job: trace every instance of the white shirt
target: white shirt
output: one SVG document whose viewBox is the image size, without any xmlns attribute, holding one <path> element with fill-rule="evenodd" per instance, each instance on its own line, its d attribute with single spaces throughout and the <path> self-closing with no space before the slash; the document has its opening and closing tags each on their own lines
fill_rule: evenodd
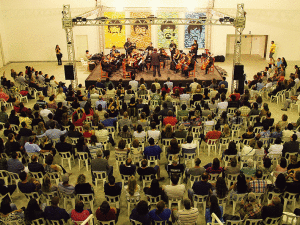
<svg viewBox="0 0 300 225">
<path fill-rule="evenodd" d="M 254 149 L 251 147 L 245 145 L 243 148 L 242 152 L 241 153 L 242 156 L 250 156 L 255 154 L 255 149 Z"/>
<path fill-rule="evenodd" d="M 225 109 L 226 110 L 228 106 L 228 102 L 224 101 L 226 102 L 219 102 L 217 108 L 220 109 Z"/>
<path fill-rule="evenodd" d="M 210 126 L 215 125 L 215 121 L 213 120 L 209 121 L 206 121 L 204 122 L 205 126 Z"/>
<path fill-rule="evenodd" d="M 174 185 L 176 186 L 170 185 L 166 185 L 164 191 L 168 197 L 181 198 L 183 197 L 185 190 L 185 185 L 183 184 L 179 185 Z"/>
<path fill-rule="evenodd" d="M 154 140 L 158 140 L 160 138 L 161 134 L 162 133 L 158 130 L 153 130 L 155 131 L 151 130 L 146 131 L 148 132 L 148 137 L 150 140 L 151 136 Z"/>
<path fill-rule="evenodd" d="M 66 97 L 65 93 L 60 93 L 56 95 L 56 100 L 57 102 L 61 102 L 65 101 Z"/>
<path fill-rule="evenodd" d="M 173 82 L 168 81 L 163 84 L 167 84 L 168 88 L 170 88 L 171 91 L 173 88 Z"/>
<path fill-rule="evenodd" d="M 158 83 L 154 82 L 153 84 L 156 86 L 156 90 L 161 89 L 161 85 Z"/>
<path fill-rule="evenodd" d="M 190 94 L 181 94 L 180 97 L 180 101 L 189 101 L 190 97 Z"/>
<path fill-rule="evenodd" d="M 297 78 L 294 80 L 295 82 L 296 85 L 299 81 L 299 78 Z"/>
<path fill-rule="evenodd" d="M 270 82 L 265 85 L 266 89 L 268 89 L 272 87 L 272 82 Z"/>
<path fill-rule="evenodd" d="M 271 145 L 268 151 L 268 153 L 269 151 L 268 156 L 270 155 L 279 154 L 281 155 L 282 154 L 283 146 L 282 144 L 275 144 Z"/>
<path fill-rule="evenodd" d="M 140 133 L 139 133 L 136 131 L 134 131 L 133 136 L 136 138 L 144 138 L 146 135 L 145 131 L 143 131 Z"/>
<path fill-rule="evenodd" d="M 46 117 L 50 114 L 52 114 L 52 112 L 48 109 L 42 109 L 40 112 L 40 116 L 42 117 Z"/>
<path fill-rule="evenodd" d="M 283 130 L 282 133 L 282 140 L 286 142 L 290 141 L 290 138 L 295 132 L 291 130 Z"/>
<path fill-rule="evenodd" d="M 129 83 L 129 85 L 131 85 L 132 90 L 136 92 L 138 88 L 138 81 L 134 80 L 131 80 Z"/>
<path fill-rule="evenodd" d="M 50 85 L 53 87 L 57 87 L 58 86 L 55 82 L 55 80 L 50 80 Z"/>
<path fill-rule="evenodd" d="M 190 84 L 190 87 L 192 91 L 195 91 L 197 89 L 198 83 L 196 82 L 194 82 Z"/>
</svg>

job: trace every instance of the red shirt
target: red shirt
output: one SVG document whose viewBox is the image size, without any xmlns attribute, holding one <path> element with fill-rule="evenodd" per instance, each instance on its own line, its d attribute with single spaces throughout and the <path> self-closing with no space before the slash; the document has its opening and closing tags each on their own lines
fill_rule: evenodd
<svg viewBox="0 0 300 225">
<path fill-rule="evenodd" d="M 85 138 L 90 138 L 92 136 L 92 132 L 84 132 L 83 135 Z"/>
<path fill-rule="evenodd" d="M 230 95 L 230 98 L 233 94 L 234 95 L 236 96 L 236 100 L 237 102 L 240 98 L 240 93 L 234 93 Z"/>
<path fill-rule="evenodd" d="M 164 87 L 163 86 L 162 91 L 166 91 L 164 92 L 169 93 L 170 92 L 170 88 L 167 89 Z"/>
<path fill-rule="evenodd" d="M 176 89 L 178 89 L 180 94 L 184 93 L 183 92 L 183 88 L 179 87 L 174 87 L 173 89 L 173 93 L 175 93 Z"/>
<path fill-rule="evenodd" d="M 0 92 L 0 98 L 4 99 L 6 102 L 9 98 L 9 97 L 6 93 L 2 92 Z M 167 93 L 168 93 L 168 92 L 167 91 Z"/>
<path fill-rule="evenodd" d="M 72 118 L 74 126 L 83 126 L 83 120 L 84 122 L 86 118 L 86 114 L 84 112 L 82 117 L 83 118 L 81 118 L 76 121 L 74 121 L 74 115 L 78 112 L 76 111 L 75 111 L 72 116 Z"/>
<path fill-rule="evenodd" d="M 106 214 L 102 213 L 99 208 L 98 208 L 96 212 L 96 217 L 98 221 L 107 221 L 114 220 L 116 219 L 116 215 L 115 210 L 111 208 L 109 212 Z"/>
<path fill-rule="evenodd" d="M 223 132 L 219 131 L 213 130 L 215 131 L 210 131 L 206 134 L 205 139 L 206 137 L 206 143 L 208 139 L 219 139 L 221 137 L 222 133 Z"/>
<path fill-rule="evenodd" d="M 171 126 L 175 126 L 177 122 L 177 118 L 172 116 L 167 116 L 169 117 L 164 118 L 163 123 L 164 125 L 171 124 Z"/>
<path fill-rule="evenodd" d="M 88 210 L 84 210 L 80 213 L 75 211 L 75 210 L 74 208 L 71 212 L 71 219 L 74 221 L 84 221 L 90 214 Z M 76 222 L 75 225 L 78 225 Z M 86 224 L 88 225 L 88 223 Z"/>
</svg>

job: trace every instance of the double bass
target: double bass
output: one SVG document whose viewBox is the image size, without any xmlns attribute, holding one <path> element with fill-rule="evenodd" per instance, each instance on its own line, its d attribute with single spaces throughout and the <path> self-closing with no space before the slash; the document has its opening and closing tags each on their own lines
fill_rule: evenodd
<svg viewBox="0 0 300 225">
<path fill-rule="evenodd" d="M 202 70 L 205 70 L 207 66 L 213 59 L 210 55 L 205 61 L 201 67 Z"/>
</svg>

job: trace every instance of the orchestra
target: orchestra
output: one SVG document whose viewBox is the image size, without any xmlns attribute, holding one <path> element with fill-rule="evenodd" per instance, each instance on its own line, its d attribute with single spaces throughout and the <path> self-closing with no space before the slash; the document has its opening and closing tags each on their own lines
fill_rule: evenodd
<svg viewBox="0 0 300 225">
<path fill-rule="evenodd" d="M 97 60 L 96 64 L 100 62 L 102 67 L 102 70 L 108 72 L 108 77 L 112 76 L 112 73 L 120 69 L 122 64 L 128 73 L 129 71 L 132 75 L 136 75 L 140 72 L 149 71 L 153 69 L 153 61 L 151 61 L 151 56 L 153 52 L 154 48 L 152 43 L 149 43 L 149 46 L 145 49 L 137 49 L 135 43 L 132 43 L 128 37 L 128 39 L 124 46 L 126 54 L 121 54 L 119 50 L 118 51 L 114 45 L 107 56 L 103 55 Z M 180 72 L 186 76 L 184 77 L 188 77 L 189 71 L 194 70 L 195 64 L 197 61 L 197 57 L 198 45 L 195 39 L 188 54 L 185 53 L 181 50 L 177 49 L 177 47 L 173 40 L 169 46 L 169 50 L 170 56 L 164 48 L 160 48 L 157 52 L 160 63 L 162 62 L 164 69 L 167 61 L 170 61 L 170 70 L 172 70 L 176 73 Z M 207 74 L 208 70 L 213 64 L 213 57 L 209 54 L 204 62 L 201 67 Z"/>
</svg>

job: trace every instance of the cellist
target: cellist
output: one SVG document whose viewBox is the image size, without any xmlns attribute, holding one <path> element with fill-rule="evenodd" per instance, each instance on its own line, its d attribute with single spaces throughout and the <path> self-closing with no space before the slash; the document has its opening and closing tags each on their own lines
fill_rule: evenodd
<svg viewBox="0 0 300 225">
<path fill-rule="evenodd" d="M 189 71 L 195 70 L 194 69 L 195 63 L 195 59 L 191 54 L 190 52 L 185 58 L 185 62 L 183 67 L 182 68 L 182 73 L 184 73 L 186 78 L 188 78 L 188 75 Z"/>
</svg>

